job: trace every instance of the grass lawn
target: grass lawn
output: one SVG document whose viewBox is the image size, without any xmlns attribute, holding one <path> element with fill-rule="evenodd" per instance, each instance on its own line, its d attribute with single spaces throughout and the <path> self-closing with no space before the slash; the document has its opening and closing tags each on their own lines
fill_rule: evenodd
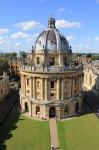
<svg viewBox="0 0 99 150">
<path fill-rule="evenodd" d="M 58 133 L 60 146 L 60 150 L 99 150 L 99 119 L 97 119 L 97 117 L 93 114 L 88 114 L 83 116 L 82 116 L 74 119 L 60 122 L 58 120 L 57 124 L 58 128 Z"/>
<path fill-rule="evenodd" d="M 11 112 L 7 119 L 6 120 L 0 128 L 0 150 L 50 150 L 50 146 L 49 129 L 49 123 L 47 122 L 42 122 L 29 119 L 25 117 L 24 116 L 14 112 Z"/>
</svg>

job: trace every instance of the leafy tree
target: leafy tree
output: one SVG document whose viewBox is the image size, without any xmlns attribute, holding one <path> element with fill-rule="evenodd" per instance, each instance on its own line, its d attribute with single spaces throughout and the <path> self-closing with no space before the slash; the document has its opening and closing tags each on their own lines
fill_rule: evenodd
<svg viewBox="0 0 99 150">
<path fill-rule="evenodd" d="M 17 57 L 17 53 L 13 52 L 11 55 L 12 58 L 16 58 Z"/>
<path fill-rule="evenodd" d="M 94 62 L 95 58 L 95 54 L 92 54 L 92 59 Z"/>
<path fill-rule="evenodd" d="M 6 59 L 2 60 L 1 58 L 0 63 L 0 75 L 4 74 L 3 73 L 3 71 L 9 72 L 8 71 L 9 65 L 7 60 Z"/>
<path fill-rule="evenodd" d="M 22 58 L 26 58 L 27 56 L 25 52 L 23 50 L 22 52 Z"/>
<path fill-rule="evenodd" d="M 99 55 L 97 55 L 96 57 L 95 55 L 95 60 L 99 60 Z"/>
</svg>

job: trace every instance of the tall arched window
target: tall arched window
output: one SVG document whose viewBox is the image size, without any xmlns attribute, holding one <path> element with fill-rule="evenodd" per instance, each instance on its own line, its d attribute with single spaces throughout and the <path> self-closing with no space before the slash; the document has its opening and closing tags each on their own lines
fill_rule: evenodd
<svg viewBox="0 0 99 150">
<path fill-rule="evenodd" d="M 89 84 L 92 84 L 92 77 L 90 73 L 89 78 Z"/>
</svg>

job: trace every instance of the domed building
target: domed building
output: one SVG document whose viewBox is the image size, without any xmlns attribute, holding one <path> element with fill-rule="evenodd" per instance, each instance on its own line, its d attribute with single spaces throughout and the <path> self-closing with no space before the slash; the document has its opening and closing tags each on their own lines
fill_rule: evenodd
<svg viewBox="0 0 99 150">
<path fill-rule="evenodd" d="M 34 116 L 42 118 L 42 117 L 47 119 L 51 117 L 56 117 L 59 119 L 67 117 L 73 115 L 81 110 L 82 102 L 82 95 L 81 91 L 82 83 L 82 73 L 83 73 L 81 64 L 75 66 L 75 65 L 72 60 L 72 52 L 71 47 L 68 42 L 65 36 L 56 29 L 55 22 L 55 20 L 52 15 L 51 15 L 49 19 L 48 20 L 48 25 L 47 29 L 40 34 L 37 39 L 34 47 L 32 46 L 31 60 L 30 63 L 25 64 L 27 63 L 22 64 L 20 70 L 21 80 L 20 101 L 21 106 L 23 112 L 28 112 L 30 116 Z"/>
</svg>

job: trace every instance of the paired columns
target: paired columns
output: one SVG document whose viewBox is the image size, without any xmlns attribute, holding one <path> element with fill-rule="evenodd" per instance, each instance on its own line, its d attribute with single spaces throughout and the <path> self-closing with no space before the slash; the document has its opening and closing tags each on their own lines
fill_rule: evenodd
<svg viewBox="0 0 99 150">
<path fill-rule="evenodd" d="M 41 100 L 46 99 L 44 100 L 48 100 L 49 95 L 47 95 L 51 92 L 48 90 L 51 90 L 49 86 L 49 82 L 48 78 L 40 78 L 41 80 L 40 85 L 41 83 L 40 93 L 41 91 Z M 64 78 L 57 78 L 56 82 L 55 80 L 56 84 L 56 88 L 55 90 L 57 94 L 57 95 L 56 99 L 59 100 L 63 100 L 64 98 Z M 36 91 L 37 91 L 36 88 L 37 88 L 36 85 L 36 77 L 30 77 L 30 98 L 36 99 L 37 98 Z M 69 94 L 69 98 L 74 96 L 74 91 L 75 81 L 74 77 L 70 77 L 69 82 L 69 88 L 68 86 L 69 90 L 68 88 L 69 92 L 68 90 Z M 26 94 L 26 85 L 27 87 L 26 77 L 23 75 L 21 75 L 21 90 L 24 94 L 25 96 Z M 79 93 L 81 88 L 80 85 L 81 87 L 81 76 L 78 76 L 78 86 L 77 93 Z"/>
</svg>

